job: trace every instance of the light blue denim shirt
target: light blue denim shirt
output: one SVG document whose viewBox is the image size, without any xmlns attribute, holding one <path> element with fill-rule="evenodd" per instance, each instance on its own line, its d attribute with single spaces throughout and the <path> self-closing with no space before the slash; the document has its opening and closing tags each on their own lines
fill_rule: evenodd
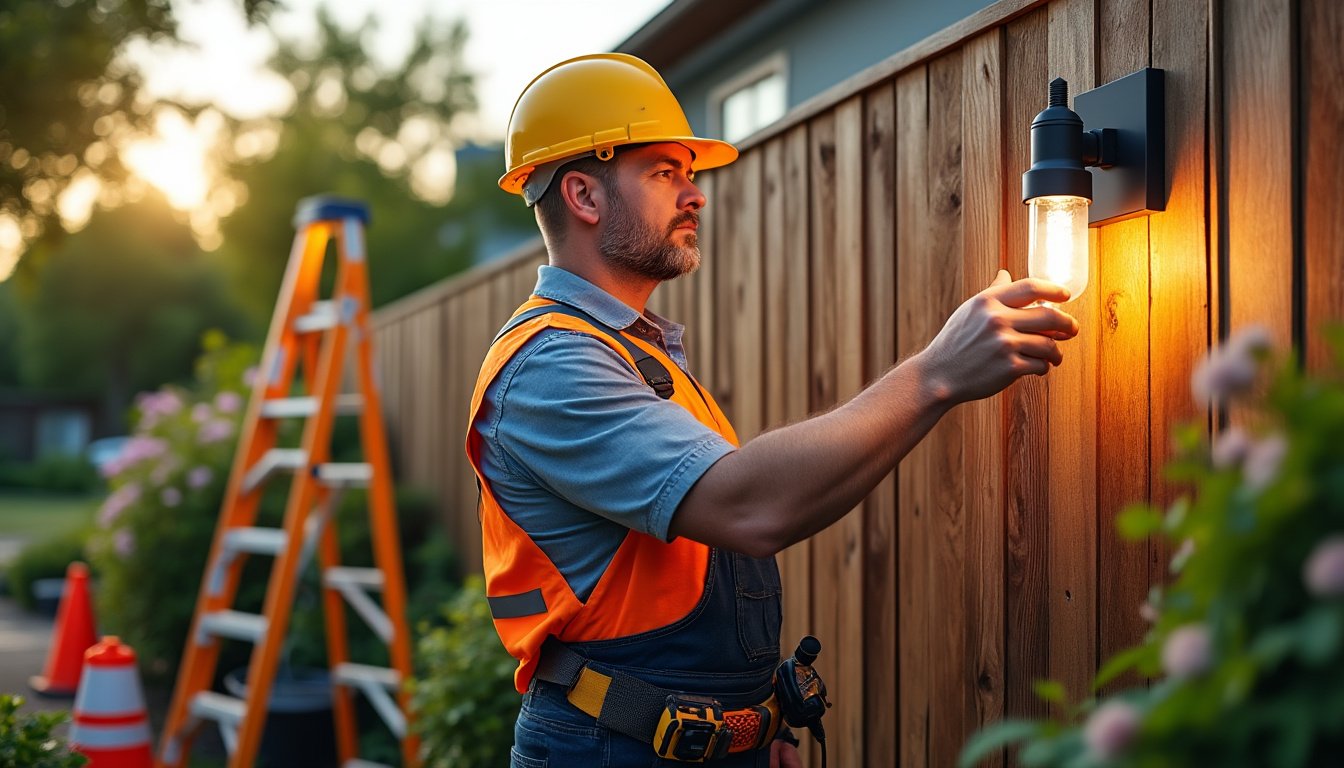
<svg viewBox="0 0 1344 768">
<path fill-rule="evenodd" d="M 504 512 L 530 536 L 557 567 L 581 601 L 587 599 L 630 528 L 668 541 L 671 518 L 683 498 L 709 467 L 735 448 L 680 405 L 660 399 L 625 360 L 595 335 L 550 328 L 535 335 L 518 350 L 487 389 L 472 428 L 483 438 L 481 469 Z M 688 365 L 682 343 L 684 327 L 647 311 L 641 315 L 605 291 L 564 269 L 541 265 L 534 294 L 584 310 L 599 322 L 660 345 L 684 371 Z"/>
</svg>

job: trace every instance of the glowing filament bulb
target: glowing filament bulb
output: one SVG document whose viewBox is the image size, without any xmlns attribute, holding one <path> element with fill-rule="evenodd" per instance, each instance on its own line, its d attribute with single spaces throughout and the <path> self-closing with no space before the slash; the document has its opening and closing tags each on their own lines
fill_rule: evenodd
<svg viewBox="0 0 1344 768">
<path fill-rule="evenodd" d="M 1074 196 L 1044 196 L 1030 200 L 1030 217 L 1028 266 L 1030 276 L 1061 284 L 1070 291 L 1070 300 L 1078 297 L 1086 287 L 1088 276 L 1088 199 Z"/>
</svg>

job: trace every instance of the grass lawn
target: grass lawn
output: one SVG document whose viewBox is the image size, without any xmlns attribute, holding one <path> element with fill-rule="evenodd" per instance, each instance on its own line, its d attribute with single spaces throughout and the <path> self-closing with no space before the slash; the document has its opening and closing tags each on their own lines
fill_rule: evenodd
<svg viewBox="0 0 1344 768">
<path fill-rule="evenodd" d="M 98 507 L 104 498 L 103 494 L 85 495 L 62 495 L 0 490 L 0 536 L 11 536 L 38 539 L 44 539 L 91 523 Z"/>
</svg>

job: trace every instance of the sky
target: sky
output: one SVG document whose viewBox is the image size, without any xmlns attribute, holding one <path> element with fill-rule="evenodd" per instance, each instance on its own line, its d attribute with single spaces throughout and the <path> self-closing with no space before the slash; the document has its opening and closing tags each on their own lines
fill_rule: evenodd
<svg viewBox="0 0 1344 768">
<path fill-rule="evenodd" d="M 478 75 L 477 94 L 481 112 L 477 138 L 502 138 L 516 96 L 529 81 L 548 66 L 572 56 L 612 49 L 666 6 L 670 0 L 283 0 L 285 9 L 274 13 L 267 26 L 286 37 L 300 38 L 314 34 L 315 8 L 324 4 L 341 23 L 353 28 L 372 16 L 377 26 L 373 54 L 387 64 L 399 60 L 410 47 L 415 23 L 427 15 L 442 18 L 464 17 L 469 27 L 466 64 Z M 183 39 L 194 44 L 193 51 L 171 51 L 139 44 L 129 54 L 144 69 L 151 94 L 210 102 L 237 118 L 257 117 L 284 107 L 287 91 L 283 83 L 266 73 L 263 65 L 274 48 L 265 29 L 248 29 L 241 16 L 239 0 L 179 0 L 174 6 Z"/>
</svg>

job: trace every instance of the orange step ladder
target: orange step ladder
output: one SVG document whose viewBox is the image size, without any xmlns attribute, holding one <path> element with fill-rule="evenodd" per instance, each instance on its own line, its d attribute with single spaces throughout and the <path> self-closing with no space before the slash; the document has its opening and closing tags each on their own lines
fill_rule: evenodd
<svg viewBox="0 0 1344 768">
<path fill-rule="evenodd" d="M 255 763 L 299 577 L 315 550 L 320 564 L 338 758 L 342 768 L 378 768 L 379 764 L 359 759 L 354 691 L 360 690 L 400 743 L 403 766 L 417 766 L 417 740 L 409 730 L 406 682 L 411 674 L 410 642 L 406 622 L 406 597 L 386 438 L 370 347 L 368 274 L 364 240 L 369 211 L 361 202 L 317 196 L 301 201 L 294 221 L 297 231 L 249 405 L 158 753 L 157 768 L 184 768 L 196 730 L 206 721 L 216 722 L 229 753 L 228 768 L 250 768 Z M 374 568 L 355 568 L 340 565 L 336 513 L 343 489 L 367 487 Z M 223 639 L 252 642 L 244 699 L 211 691 Z M 387 646 L 390 669 L 349 660 L 345 607 L 346 601 Z M 261 615 L 233 610 L 243 566 L 249 555 L 274 557 Z M 329 460 L 334 419 L 340 414 L 358 417 L 364 462 L 335 464 Z M 258 505 L 267 482 L 281 473 L 292 473 L 282 528 L 256 527 Z M 319 298 L 323 266 L 331 241 L 338 260 L 331 298 Z M 277 447 L 281 423 L 287 420 L 304 420 L 298 448 Z M 353 380 L 357 392 L 341 392 L 343 382 Z M 354 377 L 346 375 L 347 358 L 353 353 Z M 382 593 L 381 605 L 370 593 Z"/>
</svg>

